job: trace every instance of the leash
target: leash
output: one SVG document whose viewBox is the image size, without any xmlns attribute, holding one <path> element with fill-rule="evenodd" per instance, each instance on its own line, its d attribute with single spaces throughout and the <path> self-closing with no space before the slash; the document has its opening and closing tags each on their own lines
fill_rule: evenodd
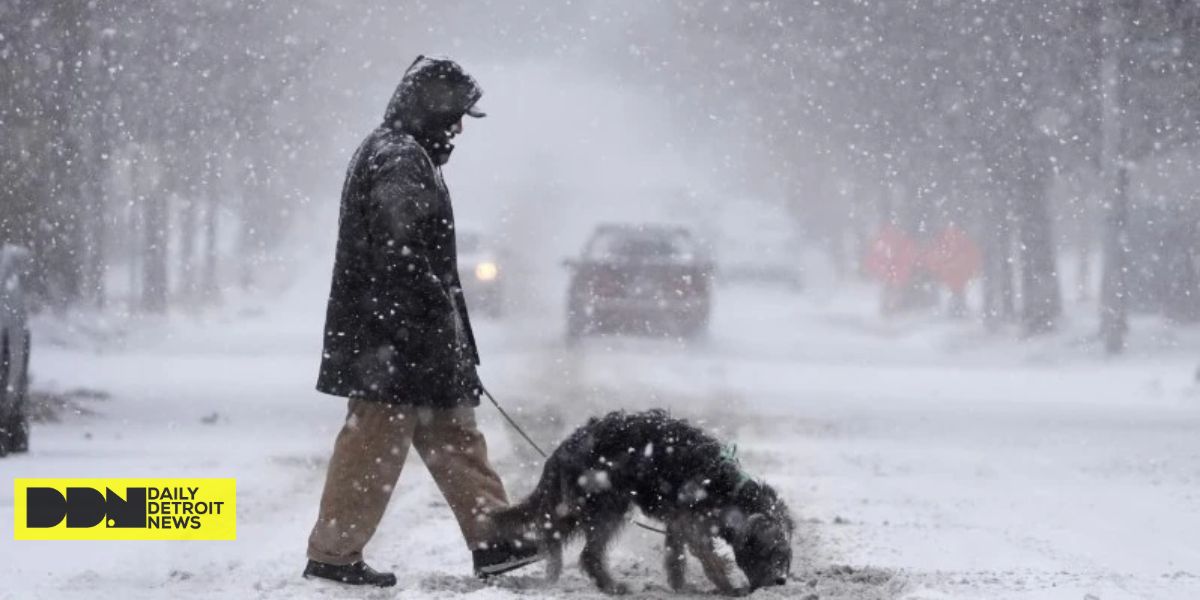
<svg viewBox="0 0 1200 600">
<path fill-rule="evenodd" d="M 488 390 L 480 384 L 480 388 L 484 394 L 501 414 L 513 429 L 517 431 L 532 448 L 544 459 L 550 458 L 547 453 L 541 449 L 516 421 L 512 418 L 496 400 Z"/>
<path fill-rule="evenodd" d="M 544 460 L 550 458 L 525 431 L 505 410 L 484 386 L 480 383 L 480 388 L 483 393 L 509 424 Z M 634 524 L 641 528 L 661 534 L 666 536 L 666 531 L 641 522 L 633 519 Z"/>
</svg>

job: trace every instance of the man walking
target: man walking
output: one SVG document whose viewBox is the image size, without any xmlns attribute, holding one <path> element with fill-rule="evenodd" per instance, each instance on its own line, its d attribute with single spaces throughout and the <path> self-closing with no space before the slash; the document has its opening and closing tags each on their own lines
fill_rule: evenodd
<svg viewBox="0 0 1200 600">
<path fill-rule="evenodd" d="M 309 539 L 305 575 L 350 584 L 392 586 L 396 576 L 376 571 L 363 563 L 363 550 L 380 522 L 411 445 L 415 447 L 452 510 L 473 557 L 476 576 L 499 574 L 537 560 L 534 549 L 492 539 L 488 512 L 508 504 L 504 486 L 488 460 L 485 441 L 474 420 L 481 387 L 475 368 L 479 360 L 458 275 L 453 211 L 440 168 L 448 161 L 465 115 L 483 117 L 476 104 L 483 93 L 474 79 L 452 60 L 419 56 L 406 72 L 389 103 L 383 123 L 368 135 L 351 160 L 343 190 L 335 264 L 324 333 L 324 350 L 317 390 L 349 399 L 347 419 L 336 440 L 315 525 Z"/>
</svg>

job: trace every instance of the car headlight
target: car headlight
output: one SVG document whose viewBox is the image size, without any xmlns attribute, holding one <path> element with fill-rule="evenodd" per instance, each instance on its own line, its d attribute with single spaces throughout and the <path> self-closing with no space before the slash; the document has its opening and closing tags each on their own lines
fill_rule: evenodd
<svg viewBox="0 0 1200 600">
<path fill-rule="evenodd" d="M 475 274 L 476 278 L 482 281 L 492 281 L 498 276 L 498 266 L 493 262 L 482 262 L 477 265 L 475 269 Z"/>
</svg>

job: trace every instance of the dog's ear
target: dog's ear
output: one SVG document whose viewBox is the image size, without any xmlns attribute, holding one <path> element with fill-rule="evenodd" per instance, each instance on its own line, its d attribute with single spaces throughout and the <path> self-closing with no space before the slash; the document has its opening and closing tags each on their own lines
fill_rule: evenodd
<svg viewBox="0 0 1200 600">
<path fill-rule="evenodd" d="M 764 527 L 761 533 L 764 538 L 770 540 L 782 540 L 790 546 L 791 542 L 791 536 L 789 531 L 780 524 L 776 522 L 771 522 Z"/>
<path fill-rule="evenodd" d="M 721 537 L 733 545 L 740 545 L 744 539 L 747 518 L 741 510 L 736 508 L 725 510 L 721 515 L 720 523 L 721 529 Z"/>
<path fill-rule="evenodd" d="M 753 532 L 762 527 L 769 526 L 769 519 L 765 514 L 759 513 L 754 513 L 746 520 L 746 532 Z"/>
<path fill-rule="evenodd" d="M 739 510 L 734 509 L 724 516 L 723 523 L 726 535 L 724 536 L 731 544 L 742 547 L 755 529 L 764 526 L 769 520 L 764 514 L 755 513 L 747 517 Z"/>
</svg>

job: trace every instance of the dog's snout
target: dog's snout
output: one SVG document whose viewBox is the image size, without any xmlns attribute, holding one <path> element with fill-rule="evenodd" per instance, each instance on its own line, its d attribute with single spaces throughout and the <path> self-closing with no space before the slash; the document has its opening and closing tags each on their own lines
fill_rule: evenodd
<svg viewBox="0 0 1200 600">
<path fill-rule="evenodd" d="M 774 584 L 778 586 L 782 586 L 782 585 L 786 584 L 786 577 L 782 576 L 778 576 L 775 580 Z"/>
</svg>

